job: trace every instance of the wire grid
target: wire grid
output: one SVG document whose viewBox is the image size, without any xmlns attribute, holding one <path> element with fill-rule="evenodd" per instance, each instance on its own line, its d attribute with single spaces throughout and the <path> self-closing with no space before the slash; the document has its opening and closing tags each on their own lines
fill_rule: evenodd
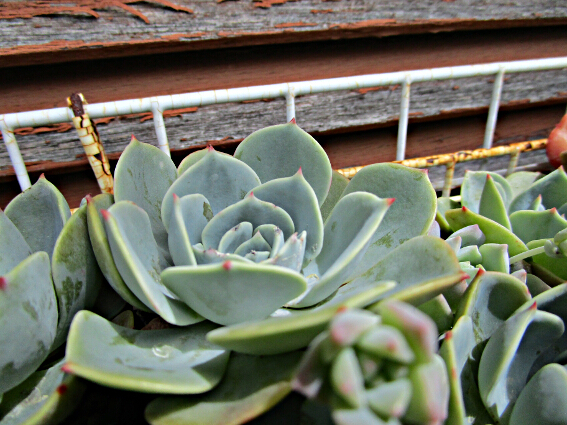
<svg viewBox="0 0 567 425">
<path fill-rule="evenodd" d="M 504 153 L 491 152 L 505 74 L 534 71 L 542 71 L 567 68 L 567 57 L 552 58 L 447 67 L 355 76 L 217 90 L 107 102 L 85 105 L 85 111 L 91 119 L 105 118 L 138 113 L 152 113 L 159 148 L 166 153 L 170 154 L 163 113 L 168 110 L 225 103 L 264 99 L 285 98 L 287 121 L 295 119 L 295 96 L 343 90 L 350 90 L 402 84 L 396 155 L 396 161 L 404 163 L 405 157 L 410 100 L 411 83 L 481 76 L 495 76 L 484 136 L 483 147 L 486 156 L 511 154 L 511 164 L 517 160 L 517 154 L 526 149 L 518 146 Z M 57 108 L 0 115 L 0 129 L 20 186 L 22 191 L 30 187 L 31 183 L 14 134 L 15 130 L 25 127 L 36 127 L 71 122 L 74 116 L 71 108 Z M 459 159 L 458 155 L 454 155 L 443 163 L 448 166 L 444 190 L 444 195 L 450 189 L 452 174 L 450 170 Z M 344 175 L 352 176 L 360 167 L 342 170 Z M 411 160 L 406 165 L 423 167 L 431 166 L 426 160 L 424 165 L 412 165 Z"/>
</svg>

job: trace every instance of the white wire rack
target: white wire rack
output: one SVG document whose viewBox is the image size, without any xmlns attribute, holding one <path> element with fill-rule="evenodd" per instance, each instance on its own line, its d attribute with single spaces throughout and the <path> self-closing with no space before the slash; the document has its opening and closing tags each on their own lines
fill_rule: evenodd
<svg viewBox="0 0 567 425">
<path fill-rule="evenodd" d="M 93 119 L 152 112 L 159 147 L 169 155 L 169 145 L 163 115 L 164 111 L 191 107 L 225 103 L 274 98 L 286 98 L 287 120 L 295 119 L 295 96 L 335 91 L 377 87 L 381 86 L 402 85 L 398 131 L 396 160 L 405 160 L 405 155 L 410 99 L 411 83 L 494 75 L 495 78 L 486 126 L 483 147 L 488 150 L 492 144 L 505 74 L 567 68 L 567 57 L 552 58 L 426 69 L 297 82 L 197 92 L 126 100 L 85 105 L 85 111 Z M 36 127 L 71 122 L 74 115 L 71 108 L 57 108 L 0 115 L 0 129 L 20 186 L 23 191 L 31 186 L 30 180 L 13 132 L 22 127 Z"/>
</svg>

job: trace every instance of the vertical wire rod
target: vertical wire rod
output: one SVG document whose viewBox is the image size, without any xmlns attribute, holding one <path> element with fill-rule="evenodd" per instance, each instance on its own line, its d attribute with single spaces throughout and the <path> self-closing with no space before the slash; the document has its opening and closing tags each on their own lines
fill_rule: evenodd
<svg viewBox="0 0 567 425">
<path fill-rule="evenodd" d="M 504 79 L 505 70 L 503 68 L 498 71 L 494 82 L 493 89 L 488 115 L 485 131 L 483 146 L 484 149 L 490 149 L 492 146 L 495 129 L 500 102 Z"/>
<path fill-rule="evenodd" d="M 153 121 L 156 134 L 159 148 L 166 154 L 171 157 L 165 125 L 162 112 L 160 109 L 159 103 L 156 98 L 152 98 L 151 108 L 153 116 Z"/>
<path fill-rule="evenodd" d="M 293 119 L 295 118 L 295 91 L 293 86 L 289 84 L 288 88 L 289 87 L 285 97 L 286 99 L 286 121 L 289 122 Z"/>
<path fill-rule="evenodd" d="M 0 127 L 4 142 L 8 152 L 11 161 L 14 168 L 17 179 L 21 189 L 23 191 L 31 187 L 31 184 L 29 176 L 15 137 L 14 132 L 6 126 L 3 120 L 0 120 Z"/>
<path fill-rule="evenodd" d="M 396 160 L 400 161 L 405 159 L 405 155 L 407 136 L 408 121 L 409 113 L 410 93 L 411 81 L 409 75 L 403 82 L 401 99 L 397 143 Z"/>
</svg>

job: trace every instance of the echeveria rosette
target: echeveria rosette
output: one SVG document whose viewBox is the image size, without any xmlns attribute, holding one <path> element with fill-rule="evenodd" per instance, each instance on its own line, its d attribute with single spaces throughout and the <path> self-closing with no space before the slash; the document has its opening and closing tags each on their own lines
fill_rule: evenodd
<svg viewBox="0 0 567 425">
<path fill-rule="evenodd" d="M 445 364 L 437 354 L 437 329 L 431 319 L 412 306 L 398 301 L 388 301 L 381 304 L 380 316 L 366 310 L 348 309 L 336 314 L 326 331 L 322 333 L 312 342 L 304 356 L 293 385 L 294 389 L 331 407 L 333 420 L 336 424 L 393 423 L 442 424 L 447 416 L 449 393 L 448 379 Z"/>
<path fill-rule="evenodd" d="M 209 148 L 189 156 L 180 166 L 181 175 L 172 180 L 175 170 L 172 161 L 156 148 L 133 140 L 117 164 L 115 204 L 102 213 L 114 263 L 129 290 L 140 302 L 172 324 L 187 325 L 206 318 L 216 323 L 226 325 L 265 318 L 283 306 L 305 307 L 319 303 L 331 295 L 344 283 L 365 250 L 392 201 L 362 191 L 346 195 L 338 201 L 323 224 L 320 208 L 330 187 L 332 173 L 328 157 L 316 141 L 293 122 L 260 130 L 243 140 L 233 158 Z"/>
</svg>

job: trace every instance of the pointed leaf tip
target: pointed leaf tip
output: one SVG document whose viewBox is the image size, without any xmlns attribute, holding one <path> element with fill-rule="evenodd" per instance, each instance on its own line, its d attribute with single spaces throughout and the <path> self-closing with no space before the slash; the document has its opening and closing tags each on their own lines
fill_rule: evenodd
<svg viewBox="0 0 567 425">
<path fill-rule="evenodd" d="M 348 310 L 348 307 L 344 305 L 340 306 L 336 311 L 336 314 L 339 314 L 344 312 Z"/>
<path fill-rule="evenodd" d="M 88 205 L 89 204 L 92 202 L 92 198 L 91 194 L 87 194 L 85 197 L 85 199 Z"/>
<path fill-rule="evenodd" d="M 7 287 L 7 283 L 5 277 L 1 276 L 0 277 L 0 290 L 5 290 Z"/>
<path fill-rule="evenodd" d="M 298 170 L 297 174 L 302 175 L 303 175 L 302 169 L 301 165 Z"/>
<path fill-rule="evenodd" d="M 535 300 L 532 305 L 529 308 L 529 310 L 536 310 L 537 308 L 537 303 Z"/>
<path fill-rule="evenodd" d="M 468 210 L 464 205 L 462 208 L 463 213 L 464 212 L 468 211 Z"/>
<path fill-rule="evenodd" d="M 470 278 L 470 275 L 465 272 L 461 272 L 461 281 L 466 280 Z"/>
<path fill-rule="evenodd" d="M 231 261 L 225 261 L 222 266 L 225 270 L 230 271 L 232 269 L 233 265 Z"/>
<path fill-rule="evenodd" d="M 290 123 L 295 124 L 296 124 L 296 120 L 295 117 L 291 119 L 290 122 Z"/>
<path fill-rule="evenodd" d="M 109 220 L 110 216 L 110 213 L 105 209 L 101 209 L 101 214 L 105 220 Z"/>
<path fill-rule="evenodd" d="M 447 340 L 451 340 L 453 338 L 452 331 L 450 331 L 450 330 L 446 332 L 445 335 L 444 339 Z"/>
<path fill-rule="evenodd" d="M 556 207 L 552 207 L 550 210 L 550 213 L 553 214 L 557 213 L 557 211 Z"/>
<path fill-rule="evenodd" d="M 390 206 L 395 202 L 395 198 L 387 198 L 386 201 L 387 201 L 387 205 Z"/>
<path fill-rule="evenodd" d="M 487 174 L 486 176 L 486 180 L 491 180 L 492 178 L 490 174 Z"/>
<path fill-rule="evenodd" d="M 135 134 L 131 134 L 131 142 L 134 141 L 136 141 L 137 140 L 135 136 L 133 135 Z"/>
<path fill-rule="evenodd" d="M 207 144 L 207 149 L 210 153 L 211 152 L 215 151 L 214 147 L 211 144 Z"/>
<path fill-rule="evenodd" d="M 61 366 L 60 370 L 65 373 L 69 374 L 73 374 L 72 369 L 68 363 L 65 363 L 65 364 Z"/>
<path fill-rule="evenodd" d="M 252 190 L 248 196 L 251 198 L 254 198 L 254 194 Z"/>
<path fill-rule="evenodd" d="M 40 177 L 39 175 L 39 179 L 45 179 L 46 178 L 44 173 L 41 173 Z"/>
<path fill-rule="evenodd" d="M 62 384 L 57 387 L 56 392 L 60 395 L 62 395 L 66 393 L 68 388 L 67 385 L 63 384 Z"/>
<path fill-rule="evenodd" d="M 179 200 L 179 196 L 175 193 L 173 193 L 173 198 L 174 202 L 178 202 Z"/>
</svg>

